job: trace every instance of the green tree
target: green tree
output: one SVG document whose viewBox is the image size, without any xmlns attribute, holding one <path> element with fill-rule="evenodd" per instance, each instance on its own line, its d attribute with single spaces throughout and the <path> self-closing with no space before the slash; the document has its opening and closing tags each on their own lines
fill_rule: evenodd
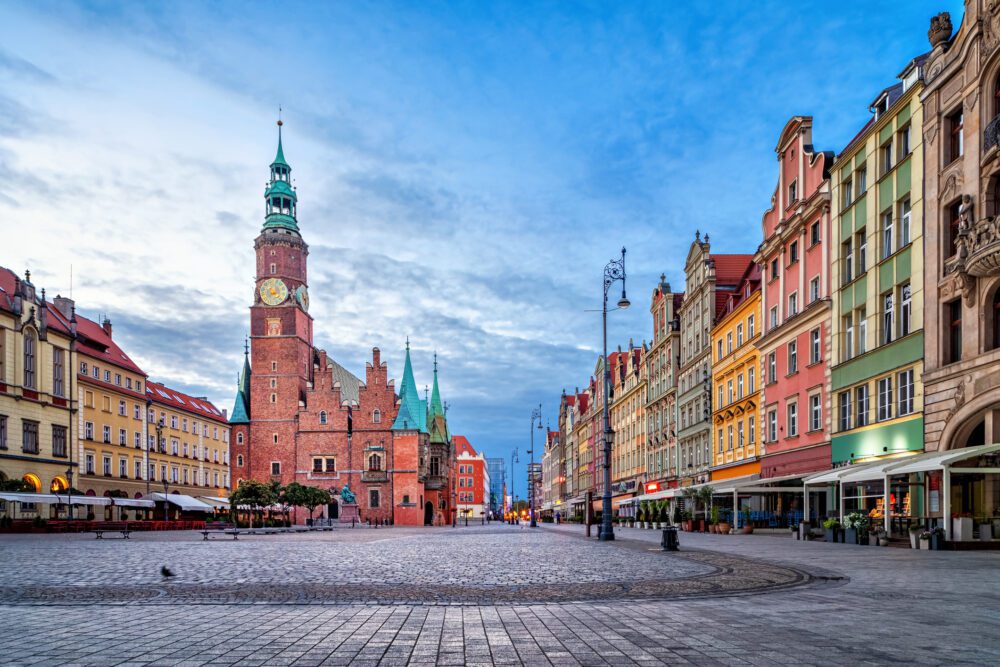
<svg viewBox="0 0 1000 667">
<path fill-rule="evenodd" d="M 303 486 L 295 481 L 280 489 L 279 496 L 279 503 L 285 507 L 287 516 L 287 507 L 297 508 L 305 505 L 309 487 Z"/>
<path fill-rule="evenodd" d="M 320 506 L 329 504 L 332 500 L 330 493 L 327 490 L 315 487 L 302 487 L 305 489 L 301 505 L 309 511 L 309 516 L 310 522 L 313 518 L 313 514 L 315 509 Z"/>
<path fill-rule="evenodd" d="M 271 506 L 277 501 L 277 495 L 273 485 L 252 480 L 248 480 L 241 483 L 230 495 L 230 502 L 233 514 L 235 517 L 239 506 L 247 506 L 251 514 L 251 526 L 252 524 L 252 511 L 262 512 L 264 508 Z"/>
</svg>

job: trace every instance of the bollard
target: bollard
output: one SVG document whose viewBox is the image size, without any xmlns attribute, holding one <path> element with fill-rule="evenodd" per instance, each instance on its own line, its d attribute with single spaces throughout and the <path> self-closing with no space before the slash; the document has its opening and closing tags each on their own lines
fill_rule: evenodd
<svg viewBox="0 0 1000 667">
<path fill-rule="evenodd" d="M 676 527 L 672 526 L 668 526 L 662 530 L 662 538 L 661 545 L 664 551 L 678 551 L 679 547 L 678 533 Z"/>
</svg>

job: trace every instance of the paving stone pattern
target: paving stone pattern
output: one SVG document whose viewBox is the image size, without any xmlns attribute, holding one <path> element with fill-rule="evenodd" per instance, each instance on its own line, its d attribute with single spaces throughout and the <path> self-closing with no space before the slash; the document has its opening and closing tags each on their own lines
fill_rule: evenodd
<svg viewBox="0 0 1000 667">
<path fill-rule="evenodd" d="M 655 552 L 658 532 L 623 530 L 614 544 L 583 539 L 579 526 L 545 526 L 533 531 L 504 525 L 484 528 L 357 530 L 305 536 L 263 536 L 235 542 L 199 543 L 200 535 L 159 533 L 113 543 L 96 543 L 88 536 L 7 536 L 0 539 L 0 664 L 157 665 L 236 664 L 258 665 L 533 664 L 575 665 L 636 664 L 1000 664 L 1000 554 L 912 551 L 797 542 L 784 537 L 683 535 L 680 556 Z M 428 598 L 388 605 L 385 598 L 274 600 L 259 592 L 284 587 L 302 591 L 315 582 L 331 589 L 422 587 Z M 473 602 L 484 590 L 569 589 L 579 586 L 611 586 L 603 595 L 581 600 L 571 595 L 523 604 L 517 599 Z M 23 590 L 92 590 L 167 589 L 158 601 L 24 597 Z M 254 593 L 209 605 L 204 592 L 214 586 Z M 649 583 L 678 587 L 671 593 L 631 600 L 628 593 Z M 178 572 L 177 582 L 163 583 L 157 572 L 162 560 Z M 704 581 L 730 583 L 700 589 Z"/>
</svg>

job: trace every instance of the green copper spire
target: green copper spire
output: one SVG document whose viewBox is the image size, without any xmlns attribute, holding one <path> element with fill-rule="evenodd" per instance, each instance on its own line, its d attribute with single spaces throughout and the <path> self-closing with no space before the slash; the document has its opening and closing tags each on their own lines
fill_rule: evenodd
<svg viewBox="0 0 1000 667">
<path fill-rule="evenodd" d="M 431 395 L 429 411 L 429 421 L 433 421 L 436 416 L 445 416 L 443 406 L 440 395 L 438 380 L 437 356 L 435 351 L 434 358 L 434 374 L 432 395 Z"/>
<path fill-rule="evenodd" d="M 409 341 L 407 339 L 403 378 L 399 393 L 401 401 L 399 410 L 396 419 L 393 424 L 392 430 L 417 430 L 426 432 L 426 420 L 422 413 L 424 409 L 414 379 L 411 362 Z"/>
<path fill-rule="evenodd" d="M 238 391 L 236 396 L 232 414 L 229 420 L 229 424 L 246 424 L 250 422 L 249 415 L 250 379 L 251 371 L 248 354 L 249 354 L 248 345 L 245 340 L 245 356 L 244 365 L 238 380 Z"/>
<path fill-rule="evenodd" d="M 265 190 L 266 214 L 264 229 L 286 229 L 297 233 L 297 195 L 291 185 L 290 173 L 291 169 L 285 160 L 282 145 L 281 129 L 284 123 L 279 119 L 277 123 L 279 132 L 279 139 L 277 153 L 274 161 L 270 166 L 270 180 Z"/>
</svg>

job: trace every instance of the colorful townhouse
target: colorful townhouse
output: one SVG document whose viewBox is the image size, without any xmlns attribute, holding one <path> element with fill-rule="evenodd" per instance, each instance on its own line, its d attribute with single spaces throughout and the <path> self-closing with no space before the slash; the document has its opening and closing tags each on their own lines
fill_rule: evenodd
<svg viewBox="0 0 1000 667">
<path fill-rule="evenodd" d="M 680 355 L 677 396 L 680 427 L 678 434 L 679 447 L 678 478 L 680 487 L 709 482 L 709 468 L 712 462 L 711 446 L 712 426 L 711 332 L 730 293 L 737 289 L 746 268 L 751 259 L 750 255 L 711 254 L 708 234 L 703 240 L 697 231 L 685 262 L 686 283 L 684 299 L 679 309 L 680 327 Z"/>
<path fill-rule="evenodd" d="M 620 350 L 611 356 L 612 399 L 609 408 L 609 417 L 613 434 L 612 449 L 612 509 L 616 512 L 621 504 L 641 493 L 647 477 L 647 459 L 648 441 L 645 409 L 647 394 L 644 357 L 647 350 L 645 344 L 635 346 L 631 340 L 627 350 Z"/>
<path fill-rule="evenodd" d="M 713 438 L 711 480 L 713 484 L 723 481 L 750 480 L 760 476 L 760 450 L 757 432 L 760 402 L 759 359 L 756 343 L 761 335 L 760 322 L 760 271 L 758 265 L 752 261 L 747 264 L 737 290 L 727 296 L 723 311 L 711 334 L 713 355 L 712 380 L 714 401 L 712 418 Z"/>
<path fill-rule="evenodd" d="M 924 275 L 923 110 L 920 101 L 924 56 L 907 63 L 896 84 L 881 91 L 870 106 L 872 118 L 832 164 L 832 303 L 831 396 L 833 401 L 831 458 L 834 466 L 864 462 L 924 450 L 923 435 Z"/>
<path fill-rule="evenodd" d="M 647 463 L 647 491 L 657 491 L 677 485 L 677 423 L 677 385 L 676 381 L 680 350 L 680 322 L 678 310 L 683 300 L 683 293 L 673 293 L 665 275 L 661 274 L 660 281 L 653 291 L 650 308 L 653 326 L 652 342 L 645 356 L 647 386 L 645 411 L 646 415 L 648 444 Z"/>
<path fill-rule="evenodd" d="M 46 301 L 44 290 L 37 290 L 28 271 L 23 279 L 6 268 L 0 267 L 0 483 L 6 491 L 21 490 L 38 493 L 63 492 L 80 481 L 76 478 L 79 460 L 73 449 L 77 428 L 76 377 L 72 364 L 76 319 L 71 302 L 57 296 L 54 304 Z M 45 507 L 26 505 L 20 509 L 28 512 L 45 511 Z"/>
<path fill-rule="evenodd" d="M 483 520 L 489 512 L 489 499 L 490 479 L 485 456 L 481 452 L 477 452 L 465 436 L 452 435 L 455 451 L 455 463 L 457 474 L 457 500 L 458 518 L 466 520 Z"/>
<path fill-rule="evenodd" d="M 830 196 L 829 171 L 833 153 L 815 151 L 812 138 L 812 117 L 797 116 L 790 119 L 780 134 L 775 150 L 778 160 L 778 179 L 770 207 L 761 219 L 764 239 L 753 258 L 761 268 L 761 333 L 755 344 L 761 362 L 760 377 L 761 479 L 790 479 L 830 468 L 829 405 L 830 316 Z"/>
</svg>

